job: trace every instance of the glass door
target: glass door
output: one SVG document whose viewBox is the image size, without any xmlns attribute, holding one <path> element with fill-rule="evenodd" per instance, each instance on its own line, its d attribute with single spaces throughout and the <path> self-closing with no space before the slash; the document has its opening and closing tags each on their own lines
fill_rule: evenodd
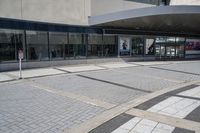
<svg viewBox="0 0 200 133">
<path fill-rule="evenodd" d="M 161 59 L 165 58 L 165 46 L 163 45 L 157 45 L 155 46 L 156 54 L 155 52 L 156 56 L 157 59 Z"/>
<path fill-rule="evenodd" d="M 174 46 L 166 46 L 166 58 L 171 58 L 169 59 L 173 58 L 176 58 L 176 47 Z"/>
</svg>

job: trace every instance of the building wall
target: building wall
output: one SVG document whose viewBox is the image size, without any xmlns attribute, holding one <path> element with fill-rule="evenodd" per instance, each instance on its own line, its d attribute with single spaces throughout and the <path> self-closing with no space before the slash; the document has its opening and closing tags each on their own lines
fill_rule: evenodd
<svg viewBox="0 0 200 133">
<path fill-rule="evenodd" d="M 156 5 L 148 4 L 141 3 L 125 0 L 91 0 L 91 15 L 96 16 L 96 15 L 100 15 L 114 12 L 126 10 L 139 8 L 155 6 Z"/>
<path fill-rule="evenodd" d="M 0 0 L 0 17 L 10 18 L 28 20 L 39 21 L 43 22 L 60 23 L 78 25 L 88 25 L 88 16 L 90 16 L 91 12 L 90 4 L 90 0 Z"/>
<path fill-rule="evenodd" d="M 170 5 L 200 5 L 200 0 L 171 0 Z"/>
</svg>

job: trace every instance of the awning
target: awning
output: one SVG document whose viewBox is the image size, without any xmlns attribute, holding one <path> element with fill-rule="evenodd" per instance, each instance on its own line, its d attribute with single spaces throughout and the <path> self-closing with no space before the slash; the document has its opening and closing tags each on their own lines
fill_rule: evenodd
<svg viewBox="0 0 200 133">
<path fill-rule="evenodd" d="M 149 31 L 170 32 L 182 33 L 195 34 L 199 34 L 200 36 L 200 6 L 159 6 L 155 7 L 152 7 L 136 9 L 129 10 L 112 13 L 107 14 L 98 16 L 91 16 L 89 19 L 89 24 L 92 26 L 97 26 L 111 28 L 120 28 L 138 30 Z"/>
</svg>

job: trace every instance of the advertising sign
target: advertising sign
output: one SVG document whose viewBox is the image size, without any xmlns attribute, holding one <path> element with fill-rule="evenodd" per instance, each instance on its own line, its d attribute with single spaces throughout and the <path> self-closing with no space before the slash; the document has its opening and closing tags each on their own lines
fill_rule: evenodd
<svg viewBox="0 0 200 133">
<path fill-rule="evenodd" d="M 185 51 L 186 49 L 186 54 L 200 54 L 200 40 L 198 39 L 188 39 L 186 40 L 186 44 Z"/>
<path fill-rule="evenodd" d="M 130 52 L 130 37 L 120 37 L 119 43 L 120 47 L 120 52 Z"/>
</svg>

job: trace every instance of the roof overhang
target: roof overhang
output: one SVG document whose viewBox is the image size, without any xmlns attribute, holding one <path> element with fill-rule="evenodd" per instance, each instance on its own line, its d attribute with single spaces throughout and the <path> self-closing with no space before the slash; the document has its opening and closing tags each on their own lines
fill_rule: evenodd
<svg viewBox="0 0 200 133">
<path fill-rule="evenodd" d="M 89 17 L 89 24 L 92 26 L 98 26 L 108 28 L 120 28 L 136 30 L 150 31 L 169 32 L 180 33 L 184 33 L 200 35 L 200 6 L 158 6 L 156 7 L 152 7 L 136 9 L 129 10 L 112 13 L 107 14 L 98 16 L 93 16 Z"/>
</svg>

